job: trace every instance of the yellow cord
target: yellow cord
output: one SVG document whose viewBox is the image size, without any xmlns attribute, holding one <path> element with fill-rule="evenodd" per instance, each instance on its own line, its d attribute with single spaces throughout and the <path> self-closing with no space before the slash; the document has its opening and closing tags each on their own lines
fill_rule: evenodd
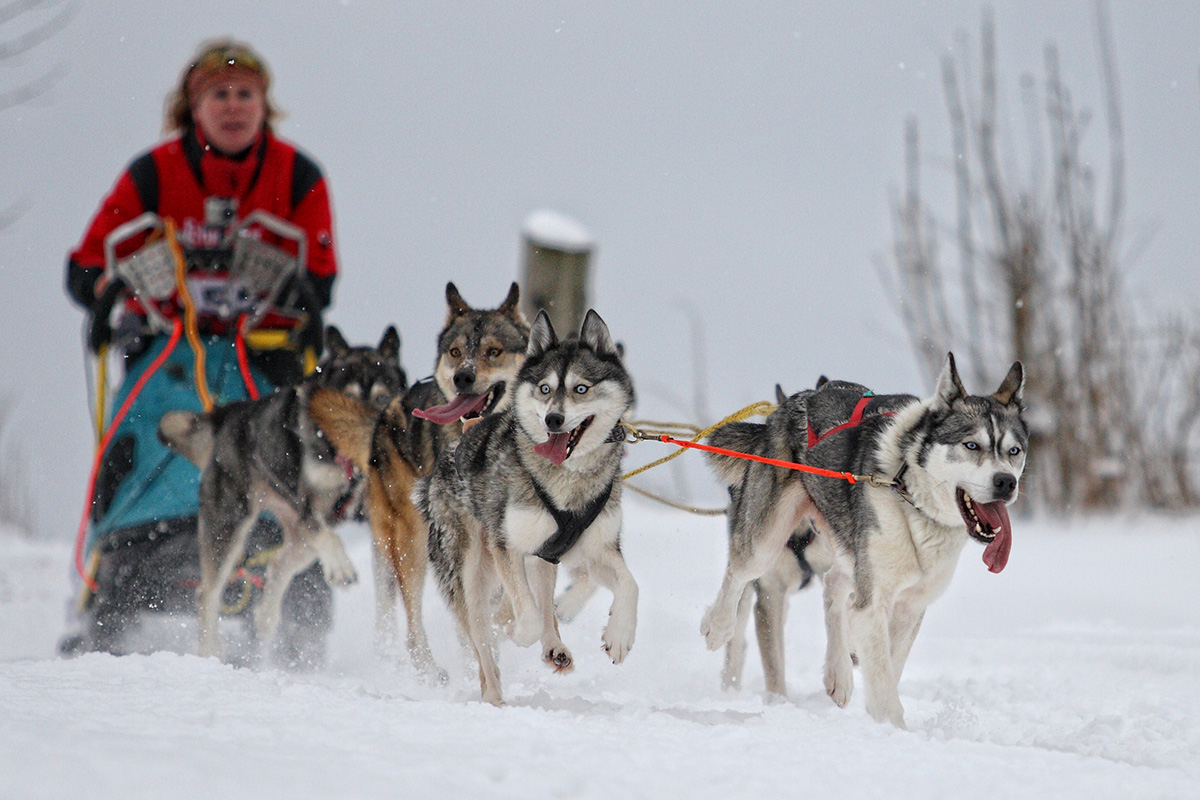
<svg viewBox="0 0 1200 800">
<path fill-rule="evenodd" d="M 174 223 L 171 218 L 164 219 L 166 237 L 175 261 L 175 272 L 177 291 L 184 308 L 185 333 L 194 355 L 194 378 L 197 392 L 205 412 L 211 411 L 214 403 L 207 384 L 205 351 L 199 335 L 198 324 L 194 302 L 186 284 L 186 260 L 177 238 Z"/>
<path fill-rule="evenodd" d="M 726 514 L 726 508 L 701 508 L 678 503 L 674 502 L 654 493 L 648 491 L 632 484 L 627 484 L 625 488 L 669 507 L 698 515 L 709 516 L 718 516 Z"/>
<path fill-rule="evenodd" d="M 97 448 L 103 440 L 105 429 L 107 382 L 107 367 L 109 346 L 106 342 L 100 346 L 97 356 L 98 360 L 97 369 L 96 392 L 94 427 Z"/>
<path fill-rule="evenodd" d="M 697 442 L 706 437 L 716 430 L 733 422 L 742 421 L 752 416 L 767 416 L 775 411 L 777 407 L 771 403 L 760 401 L 744 408 L 708 427 L 695 433 L 690 441 Z M 669 461 L 685 452 L 681 449 L 673 453 L 632 471 L 622 476 L 623 481 Z M 642 429 L 636 429 L 642 438 L 654 438 L 654 434 L 661 433 L 671 436 L 671 431 L 649 431 Z M 666 425 L 677 429 L 686 428 L 694 430 L 694 426 L 682 425 L 674 425 L 667 423 Z M 622 426 L 631 431 L 635 430 L 633 423 L 623 423 Z"/>
</svg>

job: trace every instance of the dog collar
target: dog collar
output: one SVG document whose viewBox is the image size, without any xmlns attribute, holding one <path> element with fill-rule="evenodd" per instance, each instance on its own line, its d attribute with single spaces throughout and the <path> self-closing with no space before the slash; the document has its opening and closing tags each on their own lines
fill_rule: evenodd
<svg viewBox="0 0 1200 800">
<path fill-rule="evenodd" d="M 905 501 L 916 508 L 915 502 L 911 494 L 905 485 L 904 478 L 909 466 L 907 462 L 904 462 L 891 481 L 891 488 Z"/>
<path fill-rule="evenodd" d="M 623 443 L 626 438 L 626 432 L 624 427 L 619 422 L 610 432 L 608 436 L 603 443 Z"/>
</svg>

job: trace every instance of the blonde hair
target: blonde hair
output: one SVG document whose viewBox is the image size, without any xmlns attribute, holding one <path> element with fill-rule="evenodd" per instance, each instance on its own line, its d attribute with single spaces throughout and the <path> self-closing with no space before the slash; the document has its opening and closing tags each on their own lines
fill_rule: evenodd
<svg viewBox="0 0 1200 800">
<path fill-rule="evenodd" d="M 269 131 L 273 122 L 281 116 L 270 95 L 270 75 L 265 62 L 249 45 L 229 38 L 221 38 L 202 43 L 181 74 L 175 89 L 168 95 L 165 105 L 164 133 L 174 133 L 195 126 L 192 107 L 196 98 L 197 88 L 203 84 L 205 78 L 227 70 L 238 70 L 255 75 L 262 81 L 265 109 L 266 125 Z"/>
</svg>

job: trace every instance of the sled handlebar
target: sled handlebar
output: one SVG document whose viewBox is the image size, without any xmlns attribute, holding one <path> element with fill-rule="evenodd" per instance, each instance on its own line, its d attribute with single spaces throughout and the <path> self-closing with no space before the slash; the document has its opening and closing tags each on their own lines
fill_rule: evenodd
<svg viewBox="0 0 1200 800">
<path fill-rule="evenodd" d="M 218 249 L 229 252 L 228 287 L 217 290 L 212 312 L 224 319 L 231 319 L 247 311 L 247 328 L 254 328 L 273 307 L 280 293 L 292 277 L 302 275 L 307 256 L 307 237 L 303 229 L 264 210 L 254 210 L 225 234 Z M 129 290 L 140 302 L 152 327 L 160 331 L 170 331 L 172 324 L 159 306 L 176 294 L 175 257 L 166 239 L 165 232 L 164 219 L 152 212 L 147 212 L 111 230 L 104 242 L 105 278 L 107 285 Z M 295 246 L 296 256 L 253 235 L 249 230 L 256 227 Z M 138 237 L 150 237 L 136 251 L 122 258 L 117 255 L 118 248 Z M 93 325 L 98 336 L 103 333 L 117 296 L 104 309 L 104 323 Z"/>
</svg>

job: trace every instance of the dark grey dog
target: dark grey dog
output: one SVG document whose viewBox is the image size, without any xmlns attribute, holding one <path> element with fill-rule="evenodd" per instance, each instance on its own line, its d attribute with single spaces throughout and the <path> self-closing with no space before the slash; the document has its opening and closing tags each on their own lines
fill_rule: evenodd
<svg viewBox="0 0 1200 800">
<path fill-rule="evenodd" d="M 703 617 L 701 631 L 712 650 L 731 642 L 737 623 L 737 608 L 748 584 L 772 570 L 794 532 L 812 526 L 816 537 L 804 552 L 814 562 L 829 563 L 824 576 L 827 639 L 825 689 L 839 706 L 847 704 L 852 690 L 852 650 L 861 667 L 866 688 L 866 708 L 873 718 L 904 726 L 898 683 L 926 608 L 945 591 L 968 537 L 986 544 L 984 561 L 993 573 L 1004 569 L 1012 542 L 1006 503 L 1014 501 L 1025 462 L 1028 432 L 1022 417 L 1023 367 L 1015 363 L 992 396 L 968 396 L 949 354 L 933 395 L 924 401 L 909 395 L 875 396 L 862 385 L 835 380 L 792 396 L 763 424 L 739 423 L 716 432 L 710 440 L 716 446 L 856 475 L 873 475 L 885 485 L 847 481 L 716 455 L 710 461 L 731 488 L 729 565 L 716 600 Z M 765 631 L 769 647 L 782 650 L 778 627 Z"/>
<path fill-rule="evenodd" d="M 430 529 L 430 555 L 442 591 L 479 663 L 482 699 L 502 704 L 499 674 L 493 652 L 496 590 L 502 588 L 508 609 L 507 633 L 520 647 L 541 640 L 543 660 L 560 672 L 571 669 L 574 661 L 559 635 L 553 600 L 558 561 L 588 573 L 590 579 L 612 590 L 614 597 L 602 645 L 615 663 L 621 663 L 633 645 L 636 623 L 637 586 L 621 555 L 620 470 L 624 435 L 618 423 L 634 402 L 634 388 L 604 321 L 590 310 L 579 334 L 560 343 L 544 311 L 532 326 L 526 358 L 512 388 L 512 407 L 487 417 L 463 434 L 458 443 L 439 458 L 433 475 L 418 482 L 414 497 Z"/>
<path fill-rule="evenodd" d="M 305 409 L 308 395 L 315 386 L 333 386 L 380 408 L 405 388 L 406 379 L 399 361 L 400 340 L 395 328 L 389 327 L 377 347 L 350 347 L 332 326 L 327 333 L 328 351 L 317 370 L 299 384 L 260 399 L 226 404 L 206 413 L 175 411 L 164 414 L 159 424 L 159 437 L 201 469 L 198 527 L 201 567 L 199 594 L 199 653 L 204 656 L 223 655 L 218 626 L 222 592 L 244 554 L 248 535 L 261 512 L 270 510 L 283 529 L 284 545 L 268 565 L 262 596 L 253 612 L 258 641 L 271 642 L 278 628 L 283 596 L 294 576 L 318 559 L 330 585 L 345 585 L 356 580 L 356 573 L 337 534 L 330 527 L 336 504 L 351 487 L 352 474 L 321 435 Z"/>
</svg>

